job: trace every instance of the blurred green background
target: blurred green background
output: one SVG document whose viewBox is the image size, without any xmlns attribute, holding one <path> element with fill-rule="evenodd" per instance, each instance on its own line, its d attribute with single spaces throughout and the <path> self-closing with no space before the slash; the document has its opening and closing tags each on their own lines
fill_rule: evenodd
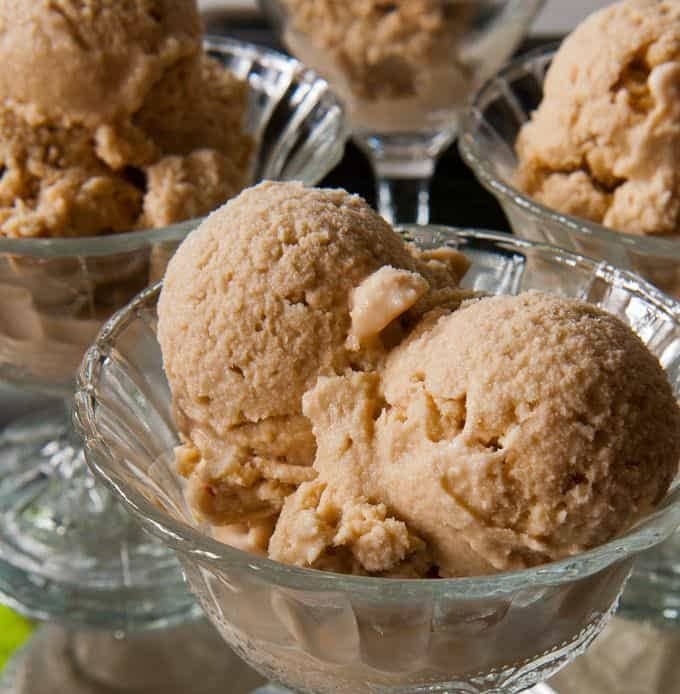
<svg viewBox="0 0 680 694">
<path fill-rule="evenodd" d="M 4 606 L 0 606 L 0 671 L 3 669 L 7 661 L 15 650 L 21 646 L 29 637 L 33 630 L 34 626 L 30 621 L 21 616 Z"/>
</svg>

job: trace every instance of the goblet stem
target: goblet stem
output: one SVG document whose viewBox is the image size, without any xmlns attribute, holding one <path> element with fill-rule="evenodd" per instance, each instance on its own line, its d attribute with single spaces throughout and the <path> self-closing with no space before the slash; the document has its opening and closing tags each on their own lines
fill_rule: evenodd
<svg viewBox="0 0 680 694">
<path fill-rule="evenodd" d="M 437 156 L 451 140 L 452 133 L 441 133 L 417 135 L 382 135 L 357 133 L 354 137 L 355 141 L 368 157 L 371 162 L 376 180 L 378 209 L 381 215 L 392 224 L 427 224 L 430 218 L 429 193 L 430 183 L 433 176 Z"/>
<path fill-rule="evenodd" d="M 381 177 L 377 178 L 377 192 L 378 210 L 383 217 L 392 224 L 415 223 L 423 225 L 428 223 L 430 214 L 429 202 L 430 198 L 429 193 L 430 177 L 416 178 Z"/>
</svg>

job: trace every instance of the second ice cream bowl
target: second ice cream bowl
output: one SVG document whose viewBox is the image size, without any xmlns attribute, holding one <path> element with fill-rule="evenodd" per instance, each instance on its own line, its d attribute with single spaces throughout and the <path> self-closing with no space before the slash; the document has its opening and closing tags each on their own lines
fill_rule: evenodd
<svg viewBox="0 0 680 694">
<path fill-rule="evenodd" d="M 368 156 L 374 169 L 379 212 L 393 223 L 426 223 L 429 219 L 429 186 L 437 157 L 456 137 L 460 113 L 470 95 L 510 57 L 543 4 L 543 0 L 430 0 L 418 3 L 362 2 L 333 3 L 304 0 L 259 0 L 263 11 L 274 23 L 289 51 L 329 80 L 346 105 L 352 126 L 354 140 Z"/>
<path fill-rule="evenodd" d="M 542 100 L 544 78 L 555 54 L 555 47 L 531 52 L 511 63 L 481 89 L 461 118 L 459 145 L 462 156 L 480 181 L 499 201 L 515 233 L 522 238 L 552 244 L 592 257 L 601 258 L 620 268 L 627 268 L 641 275 L 669 294 L 680 298 L 680 238 L 638 235 L 616 231 L 591 221 L 560 213 L 534 200 L 515 186 L 514 177 L 518 162 L 515 146 L 518 133 Z"/>
<path fill-rule="evenodd" d="M 82 357 L 106 319 L 162 273 L 176 246 L 198 222 L 192 221 L 157 229 L 86 238 L 0 239 L 0 380 L 37 393 L 38 398 L 56 397 L 65 403 L 10 424 L 0 435 L 0 592 L 3 600 L 36 617 L 57 617 L 72 623 L 129 628 L 182 619 L 192 608 L 173 556 L 131 526 L 126 515 L 103 489 L 96 487 L 84 464 L 81 445 L 70 424 L 74 376 Z M 324 81 L 297 61 L 270 50 L 223 38 L 205 40 L 206 51 L 250 84 L 245 128 L 257 141 L 251 179 L 293 179 L 316 183 L 340 160 L 347 133 L 343 109 Z"/>
<path fill-rule="evenodd" d="M 223 545 L 201 531 L 187 506 L 174 465 L 173 448 L 178 441 L 156 333 L 158 285 L 145 291 L 107 323 L 82 365 L 76 399 L 77 420 L 85 440 L 88 463 L 147 530 L 177 552 L 192 591 L 227 643 L 264 675 L 300 692 L 390 692 L 515 693 L 536 685 L 582 652 L 600 631 L 615 607 L 636 555 L 667 538 L 680 523 L 680 491 L 676 485 L 656 511 L 623 536 L 589 552 L 528 570 L 476 578 L 405 580 L 348 576 L 291 567 Z M 496 234 L 431 227 L 409 229 L 407 234 L 422 247 L 452 246 L 465 252 L 472 262 L 463 284 L 486 292 L 511 294 L 535 288 L 586 299 L 616 314 L 636 331 L 664 365 L 676 394 L 680 394 L 680 307 L 635 276 L 569 252 Z"/>
<path fill-rule="evenodd" d="M 556 51 L 552 48 L 532 52 L 512 63 L 484 86 L 462 118 L 459 145 L 462 156 L 482 184 L 496 197 L 506 214 L 515 234 L 529 240 L 551 244 L 609 262 L 618 267 L 633 270 L 672 296 L 680 297 L 680 238 L 638 235 L 615 231 L 585 219 L 562 214 L 539 203 L 518 189 L 512 180 L 518 163 L 515 145 L 518 132 L 542 99 L 544 78 Z M 662 547 L 642 557 L 623 601 L 623 610 L 631 616 L 674 621 L 680 620 L 680 570 L 677 565 L 680 554 L 680 538 L 676 536 Z"/>
</svg>

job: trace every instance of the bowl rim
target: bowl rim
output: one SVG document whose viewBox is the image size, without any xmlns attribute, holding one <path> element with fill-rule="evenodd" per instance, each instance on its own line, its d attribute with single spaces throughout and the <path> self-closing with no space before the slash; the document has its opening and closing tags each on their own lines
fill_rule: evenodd
<svg viewBox="0 0 680 694">
<path fill-rule="evenodd" d="M 618 231 L 587 219 L 561 213 L 538 202 L 495 174 L 487 158 L 480 153 L 475 133 L 479 124 L 485 121 L 480 103 L 493 89 L 506 82 L 509 77 L 524 73 L 537 77 L 536 70 L 530 69 L 539 65 L 543 66 L 554 58 L 561 43 L 555 41 L 547 46 L 532 49 L 520 55 L 483 84 L 463 111 L 460 118 L 458 146 L 461 156 L 483 186 L 501 201 L 506 201 L 537 218 L 542 222 L 563 227 L 569 232 L 590 237 L 634 251 L 657 256 L 661 255 L 680 260 L 680 236 L 663 237 Z"/>
<path fill-rule="evenodd" d="M 281 586 L 302 590 L 347 591 L 366 598 L 399 599 L 428 594 L 463 599 L 489 598 L 537 586 L 559 585 L 588 577 L 656 545 L 669 537 L 680 525 L 680 477 L 660 505 L 626 533 L 598 547 L 561 560 L 526 569 L 479 576 L 431 580 L 354 576 L 287 565 L 240 550 L 215 540 L 188 523 L 173 517 L 122 478 L 116 471 L 116 457 L 110 450 L 96 424 L 95 397 L 99 372 L 111 349 L 111 341 L 137 319 L 140 311 L 159 295 L 162 285 L 160 281 L 138 294 L 132 301 L 109 319 L 84 357 L 79 374 L 75 400 L 75 424 L 84 440 L 87 462 L 97 477 L 110 488 L 121 503 L 140 520 L 145 528 L 177 552 L 179 556 L 219 570 L 245 570 L 259 575 L 266 580 Z M 614 279 L 618 285 L 633 283 L 644 297 L 680 325 L 680 304 L 631 272 L 620 270 L 603 261 L 596 260 L 547 244 L 528 241 L 505 233 L 449 227 L 441 225 L 407 225 L 400 228 L 402 232 L 432 231 L 463 247 L 466 239 L 496 243 L 517 250 L 533 248 L 547 252 L 567 263 L 586 263 L 599 275 Z"/>
<path fill-rule="evenodd" d="M 76 256 L 100 256 L 135 251 L 153 244 L 179 242 L 206 217 L 202 216 L 189 219 L 161 227 L 90 236 L 70 237 L 8 237 L 0 236 L 0 254 L 4 253 L 50 259 Z M 207 34 L 202 37 L 203 51 L 229 52 L 279 66 L 314 82 L 328 85 L 327 81 L 300 61 L 277 50 L 269 47 L 242 40 L 219 35 Z M 342 104 L 337 96 L 330 89 L 343 115 L 342 141 L 346 141 L 349 136 L 349 126 Z"/>
</svg>

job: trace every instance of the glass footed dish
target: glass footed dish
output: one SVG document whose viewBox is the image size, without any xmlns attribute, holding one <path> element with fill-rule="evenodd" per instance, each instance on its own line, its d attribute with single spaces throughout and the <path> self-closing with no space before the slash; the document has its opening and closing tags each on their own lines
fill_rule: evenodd
<svg viewBox="0 0 680 694">
<path fill-rule="evenodd" d="M 680 491 L 676 485 L 657 510 L 631 531 L 601 547 L 566 560 L 523 571 L 474 578 L 405 580 L 348 576 L 287 566 L 220 544 L 196 527 L 174 468 L 173 448 L 178 441 L 171 410 L 171 399 L 156 335 L 156 308 L 160 284 L 146 290 L 107 323 L 83 362 L 76 397 L 76 421 L 85 441 L 87 462 L 150 533 L 177 552 L 192 591 L 227 643 L 251 665 L 267 677 L 300 692 L 475 693 L 516 693 L 538 684 L 581 653 L 602 629 L 617 601 L 636 556 L 668 537 L 680 523 Z M 532 288 L 583 298 L 616 314 L 639 334 L 665 367 L 676 394 L 680 395 L 680 316 L 678 305 L 635 276 L 563 250 L 498 234 L 432 226 L 405 228 L 405 235 L 425 249 L 448 245 L 466 252 L 472 263 L 463 284 L 486 292 L 512 294 Z"/>
<path fill-rule="evenodd" d="M 344 3 L 309 0 L 258 0 L 263 12 L 270 18 L 290 52 L 328 80 L 347 108 L 354 139 L 370 159 L 376 176 L 379 213 L 392 222 L 426 224 L 429 220 L 429 186 L 438 155 L 456 138 L 459 117 L 469 97 L 507 61 L 522 40 L 544 0 L 429 0 L 417 3 L 348 0 Z"/>
<path fill-rule="evenodd" d="M 84 353 L 105 320 L 151 282 L 159 278 L 177 245 L 196 224 L 196 220 L 158 229 L 87 238 L 29 239 L 0 239 L 0 381 L 37 392 L 38 403 L 54 396 L 64 402 L 10 424 L 0 434 L 0 600 L 32 616 L 72 623 L 128 630 L 183 620 L 195 610 L 174 555 L 142 531 L 103 486 L 96 485 L 84 462 L 80 441 L 71 428 L 72 391 L 76 371 Z M 341 159 L 347 132 L 343 109 L 324 81 L 295 60 L 268 49 L 225 38 L 206 38 L 205 50 L 250 84 L 246 128 L 257 140 L 251 181 L 265 178 L 317 182 Z"/>
</svg>

